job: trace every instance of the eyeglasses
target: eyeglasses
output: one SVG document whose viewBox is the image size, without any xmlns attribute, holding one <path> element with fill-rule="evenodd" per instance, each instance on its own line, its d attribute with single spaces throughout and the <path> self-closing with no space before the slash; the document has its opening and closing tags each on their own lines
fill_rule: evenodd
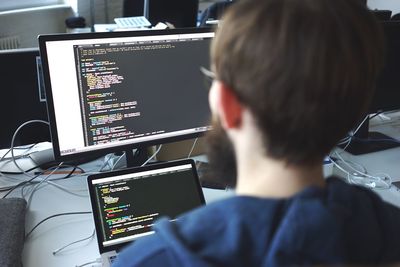
<svg viewBox="0 0 400 267">
<path fill-rule="evenodd" d="M 205 79 L 204 80 L 205 87 L 206 87 L 208 91 L 211 87 L 212 83 L 216 78 L 216 77 L 215 73 L 202 66 L 200 66 L 200 72 L 203 74 Z"/>
</svg>

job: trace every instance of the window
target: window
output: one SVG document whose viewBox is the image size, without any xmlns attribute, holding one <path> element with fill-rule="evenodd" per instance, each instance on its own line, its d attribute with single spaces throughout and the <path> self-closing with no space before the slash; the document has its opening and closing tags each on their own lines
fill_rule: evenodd
<svg viewBox="0 0 400 267">
<path fill-rule="evenodd" d="M 65 2 L 62 0 L 17 0 L 19 1 L 11 0 L 2 0 L 0 6 L 0 11 L 5 11 L 9 10 L 25 8 L 42 6 L 54 4 L 61 4 Z"/>
</svg>

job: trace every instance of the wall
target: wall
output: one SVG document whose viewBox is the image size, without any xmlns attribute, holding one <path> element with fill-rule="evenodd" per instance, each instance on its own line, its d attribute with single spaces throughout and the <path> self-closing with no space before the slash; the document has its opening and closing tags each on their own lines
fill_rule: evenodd
<svg viewBox="0 0 400 267">
<path fill-rule="evenodd" d="M 395 14 L 400 13 L 400 0 L 368 0 L 367 3 L 370 9 L 383 9 L 392 10 L 392 14 Z"/>
<path fill-rule="evenodd" d="M 42 6 L 56 4 L 62 4 L 63 0 L 13 0 L 1 0 L 0 9 L 0 11 L 5 11 L 9 10 L 26 8 Z"/>
</svg>

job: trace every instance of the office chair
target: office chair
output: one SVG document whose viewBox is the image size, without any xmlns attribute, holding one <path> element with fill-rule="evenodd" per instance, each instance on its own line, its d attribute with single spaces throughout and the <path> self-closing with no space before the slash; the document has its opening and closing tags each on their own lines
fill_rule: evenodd
<svg viewBox="0 0 400 267">
<path fill-rule="evenodd" d="M 201 27 L 207 26 L 207 21 L 212 20 L 219 20 L 220 18 L 223 14 L 227 7 L 228 8 L 233 2 L 234 4 L 234 0 L 224 0 L 226 1 L 216 2 L 212 4 L 202 12 L 199 25 Z"/>
</svg>

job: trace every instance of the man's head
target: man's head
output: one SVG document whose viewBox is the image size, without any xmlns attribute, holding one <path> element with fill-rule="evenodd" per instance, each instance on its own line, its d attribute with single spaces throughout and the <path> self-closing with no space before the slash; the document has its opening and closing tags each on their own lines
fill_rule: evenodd
<svg viewBox="0 0 400 267">
<path fill-rule="evenodd" d="M 262 137 L 263 148 L 266 156 L 283 161 L 290 165 L 312 165 L 321 162 L 323 158 L 334 146 L 365 114 L 371 98 L 382 57 L 382 31 L 375 18 L 359 0 L 240 0 L 228 10 L 223 18 L 212 46 L 211 57 L 212 66 L 217 79 L 224 88 L 231 92 L 242 108 L 249 110 Z"/>
</svg>

